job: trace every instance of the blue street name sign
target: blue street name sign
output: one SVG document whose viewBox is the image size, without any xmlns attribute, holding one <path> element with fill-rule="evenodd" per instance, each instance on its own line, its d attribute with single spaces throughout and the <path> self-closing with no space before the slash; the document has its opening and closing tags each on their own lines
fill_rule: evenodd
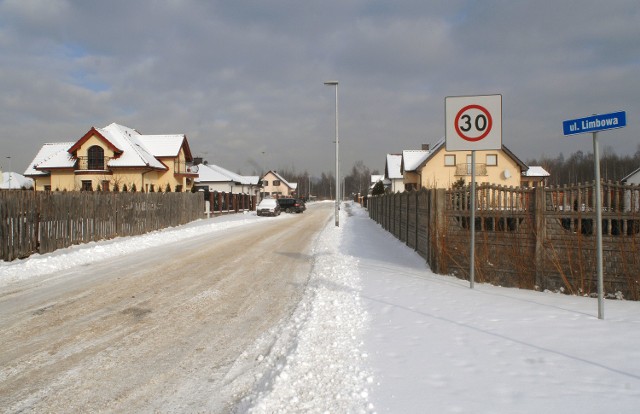
<svg viewBox="0 0 640 414">
<path fill-rule="evenodd" d="M 570 135 L 593 132 L 624 127 L 626 126 L 626 111 L 620 111 L 614 113 L 595 115 L 588 117 L 563 121 L 563 129 L 564 135 Z"/>
</svg>

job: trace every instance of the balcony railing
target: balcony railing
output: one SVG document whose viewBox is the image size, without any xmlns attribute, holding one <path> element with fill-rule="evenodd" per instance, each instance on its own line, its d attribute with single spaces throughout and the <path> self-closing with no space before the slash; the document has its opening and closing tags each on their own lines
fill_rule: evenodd
<svg viewBox="0 0 640 414">
<path fill-rule="evenodd" d="M 75 169 L 78 171 L 109 171 L 108 163 L 112 157 L 95 158 L 91 158 L 84 156 L 78 158 Z"/>
<path fill-rule="evenodd" d="M 456 171 L 455 176 L 468 176 L 472 175 L 472 163 L 465 163 L 461 164 L 456 164 Z M 475 172 L 477 176 L 487 176 L 487 165 L 483 163 L 475 163 Z"/>
<path fill-rule="evenodd" d="M 174 165 L 174 174 L 197 174 L 198 171 L 198 167 L 194 165 L 188 163 L 180 162 L 176 162 Z"/>
</svg>

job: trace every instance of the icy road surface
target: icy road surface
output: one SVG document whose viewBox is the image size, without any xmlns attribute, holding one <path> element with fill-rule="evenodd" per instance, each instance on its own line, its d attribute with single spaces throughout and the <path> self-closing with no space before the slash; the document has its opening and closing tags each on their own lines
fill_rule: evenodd
<svg viewBox="0 0 640 414">
<path fill-rule="evenodd" d="M 311 207 L 303 214 L 255 219 L 256 224 L 244 225 L 236 229 L 209 233 L 79 266 L 41 276 L 14 275 L 15 280 L 0 287 L 0 405 L 3 412 L 154 412 L 228 412 L 250 389 L 259 375 L 246 375 L 252 367 L 233 368 L 239 358 L 257 366 L 273 344 L 263 334 L 291 315 L 303 295 L 313 262 L 310 250 L 318 234 L 332 217 L 332 204 Z M 265 350 L 255 346 L 262 343 Z"/>
</svg>

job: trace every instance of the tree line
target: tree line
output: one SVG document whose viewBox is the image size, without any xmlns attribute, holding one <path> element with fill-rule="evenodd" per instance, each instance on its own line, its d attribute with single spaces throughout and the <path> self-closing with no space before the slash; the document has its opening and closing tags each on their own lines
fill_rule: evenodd
<svg viewBox="0 0 640 414">
<path fill-rule="evenodd" d="M 594 159 L 594 155 L 592 152 L 586 153 L 580 150 L 575 152 L 566 158 L 562 153 L 554 158 L 543 156 L 538 159 L 531 159 L 527 161 L 527 165 L 534 165 L 541 166 L 551 174 L 547 182 L 548 185 L 558 185 L 583 183 L 595 180 Z M 606 146 L 600 153 L 600 165 L 601 179 L 614 182 L 622 180 L 626 176 L 640 167 L 640 145 L 639 143 L 636 152 L 631 154 L 619 155 L 615 153 L 611 146 Z"/>
</svg>

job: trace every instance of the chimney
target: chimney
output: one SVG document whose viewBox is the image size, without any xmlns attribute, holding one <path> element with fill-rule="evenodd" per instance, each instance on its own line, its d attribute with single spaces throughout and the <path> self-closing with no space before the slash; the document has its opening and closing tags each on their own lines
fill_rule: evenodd
<svg viewBox="0 0 640 414">
<path fill-rule="evenodd" d="M 422 144 L 422 150 L 429 151 L 430 147 L 430 145 L 428 144 Z"/>
</svg>

